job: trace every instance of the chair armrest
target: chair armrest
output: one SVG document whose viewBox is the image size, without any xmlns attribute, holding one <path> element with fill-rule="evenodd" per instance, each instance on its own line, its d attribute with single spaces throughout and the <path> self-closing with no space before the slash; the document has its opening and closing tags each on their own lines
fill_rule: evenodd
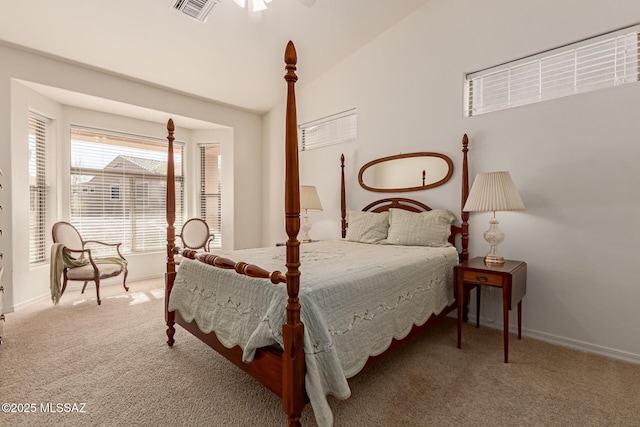
<svg viewBox="0 0 640 427">
<path fill-rule="evenodd" d="M 63 250 L 67 252 L 70 252 L 84 255 L 86 253 L 89 258 L 90 261 L 91 259 L 91 249 L 86 248 L 78 249 L 72 249 L 65 246 Z"/>
<path fill-rule="evenodd" d="M 118 255 L 121 259 L 126 260 L 120 251 L 120 247 L 123 243 L 108 243 L 100 241 L 94 240 L 89 240 L 82 242 L 86 245 L 88 243 L 94 243 L 99 244 L 105 246 L 115 247 Z"/>
<path fill-rule="evenodd" d="M 90 264 L 93 266 L 94 271 L 98 271 L 97 265 L 95 263 L 92 257 L 91 250 L 92 249 L 85 248 L 80 250 L 76 249 L 72 249 L 65 247 L 64 246 L 63 250 L 68 252 L 75 253 L 82 253 L 82 254 L 86 253 Z"/>
<path fill-rule="evenodd" d="M 206 247 L 206 251 L 209 252 L 210 252 L 210 243 L 214 240 L 215 236 L 215 234 L 211 233 L 208 238 L 205 245 Z"/>
<path fill-rule="evenodd" d="M 90 256 L 90 249 L 71 249 L 65 246 L 63 249 L 65 251 L 75 253 L 88 253 Z"/>
<path fill-rule="evenodd" d="M 106 243 L 101 241 L 93 240 L 84 241 L 84 244 L 91 243 L 95 243 L 100 244 L 106 246 L 119 246 L 123 243 Z"/>
</svg>

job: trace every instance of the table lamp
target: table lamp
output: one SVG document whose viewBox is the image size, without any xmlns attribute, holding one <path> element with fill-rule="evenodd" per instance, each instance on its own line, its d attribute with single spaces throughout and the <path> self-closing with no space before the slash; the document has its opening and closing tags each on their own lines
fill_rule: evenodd
<svg viewBox="0 0 640 427">
<path fill-rule="evenodd" d="M 490 246 L 490 250 L 484 259 L 485 263 L 489 265 L 503 265 L 505 261 L 503 257 L 499 255 L 497 248 L 499 244 L 504 240 L 505 235 L 498 227 L 499 222 L 495 218 L 495 211 L 515 211 L 524 210 L 525 206 L 517 190 L 508 171 L 481 173 L 477 175 L 463 209 L 466 212 L 493 212 L 493 217 L 490 221 L 490 228 L 484 233 L 484 237 Z"/>
<path fill-rule="evenodd" d="M 311 228 L 311 224 L 308 220 L 308 211 L 323 211 L 322 206 L 315 186 L 302 185 L 300 188 L 300 208 L 304 210 L 304 220 L 301 228 L 303 232 L 301 242 L 310 242 L 311 240 L 308 233 Z"/>
</svg>

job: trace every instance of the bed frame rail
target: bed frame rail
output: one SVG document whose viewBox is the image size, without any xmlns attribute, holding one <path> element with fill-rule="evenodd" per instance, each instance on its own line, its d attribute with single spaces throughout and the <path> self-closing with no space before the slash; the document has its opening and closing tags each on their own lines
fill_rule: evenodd
<svg viewBox="0 0 640 427">
<path fill-rule="evenodd" d="M 287 282 L 286 276 L 279 271 L 270 272 L 256 265 L 243 262 L 236 262 L 230 259 L 209 253 L 204 253 L 189 249 L 182 249 L 174 247 L 172 251 L 175 254 L 180 255 L 186 258 L 199 261 L 212 266 L 224 269 L 233 269 L 236 273 L 248 276 L 249 277 L 270 279 L 273 284 L 283 283 Z"/>
</svg>

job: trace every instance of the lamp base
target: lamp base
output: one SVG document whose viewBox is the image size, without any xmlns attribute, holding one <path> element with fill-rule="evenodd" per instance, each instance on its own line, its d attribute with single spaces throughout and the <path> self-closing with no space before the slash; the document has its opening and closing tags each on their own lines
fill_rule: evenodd
<svg viewBox="0 0 640 427">
<path fill-rule="evenodd" d="M 312 241 L 309 235 L 309 232 L 312 227 L 308 220 L 308 216 L 307 211 L 305 208 L 305 212 L 303 224 L 302 223 L 301 229 L 303 233 L 302 237 L 300 238 L 300 242 L 304 243 L 308 243 Z"/>
<path fill-rule="evenodd" d="M 498 227 L 499 222 L 495 219 L 495 212 L 493 217 L 490 221 L 490 228 L 484 233 L 484 237 L 486 241 L 490 244 L 490 249 L 489 253 L 485 256 L 484 260 L 485 264 L 490 265 L 504 265 L 505 261 L 503 257 L 499 255 L 497 250 L 498 246 L 504 239 L 505 235 Z"/>
<path fill-rule="evenodd" d="M 502 256 L 498 255 L 487 254 L 484 258 L 484 263 L 487 265 L 503 265 L 505 264 L 505 260 Z"/>
</svg>

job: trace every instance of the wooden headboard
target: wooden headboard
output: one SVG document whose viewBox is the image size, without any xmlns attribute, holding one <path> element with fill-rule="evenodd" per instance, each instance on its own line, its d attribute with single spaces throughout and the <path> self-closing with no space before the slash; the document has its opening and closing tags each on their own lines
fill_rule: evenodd
<svg viewBox="0 0 640 427">
<path fill-rule="evenodd" d="M 459 252 L 459 257 L 461 262 L 468 260 L 469 254 L 468 250 L 469 234 L 468 225 L 469 213 L 463 210 L 469 191 L 468 166 L 468 138 L 466 134 L 462 138 L 463 163 L 462 168 L 461 203 L 461 220 L 462 222 L 460 226 L 452 225 L 449 241 L 453 246 L 458 235 L 461 235 L 461 249 Z M 373 202 L 363 208 L 362 211 L 381 212 L 387 211 L 392 208 L 402 209 L 414 212 L 419 212 L 430 211 L 432 208 L 421 202 L 407 198 L 384 198 Z M 345 160 L 344 155 L 341 155 L 341 216 L 342 238 L 346 237 L 347 224 L 346 215 L 346 189 L 344 168 L 345 166 Z"/>
</svg>

